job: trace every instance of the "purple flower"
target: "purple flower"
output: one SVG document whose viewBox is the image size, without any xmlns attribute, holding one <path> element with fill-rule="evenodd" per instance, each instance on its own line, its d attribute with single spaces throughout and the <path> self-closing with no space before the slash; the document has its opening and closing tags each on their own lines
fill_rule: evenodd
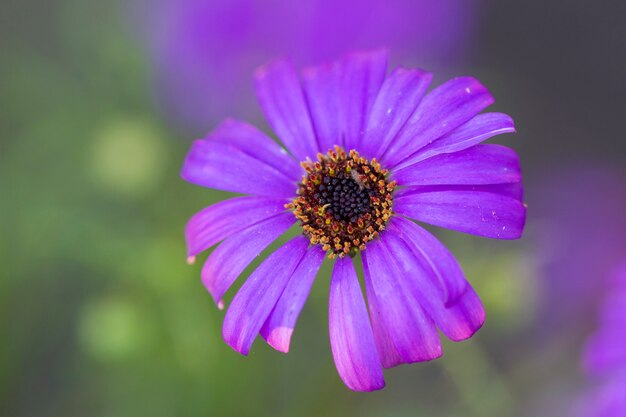
<svg viewBox="0 0 626 417">
<path fill-rule="evenodd" d="M 258 333 L 278 351 L 287 352 L 295 323 L 326 253 L 335 261 L 330 286 L 329 313 L 330 341 L 337 369 L 344 383 L 353 390 L 368 391 L 384 387 L 383 369 L 406 363 L 431 360 L 443 355 L 437 328 L 453 341 L 468 339 L 482 326 L 485 316 L 483 306 L 451 253 L 431 234 L 409 219 L 495 239 L 519 239 L 525 219 L 519 161 L 514 151 L 500 145 L 479 143 L 496 135 L 515 131 L 511 117 L 500 113 L 478 114 L 494 101 L 487 89 L 472 77 L 454 78 L 426 94 L 432 75 L 422 70 L 398 68 L 388 75 L 386 51 L 352 53 L 335 63 L 304 69 L 299 76 L 289 62 L 277 61 L 255 72 L 255 86 L 265 116 L 287 150 L 253 127 L 237 120 L 227 120 L 205 138 L 194 142 L 182 169 L 182 177 L 191 183 L 250 196 L 232 198 L 204 209 L 190 220 L 186 229 L 189 259 L 223 240 L 209 256 L 202 270 L 203 282 L 219 306 L 224 307 L 223 294 L 257 255 L 297 221 L 303 232 L 268 257 L 249 277 L 231 302 L 223 324 L 224 341 L 246 356 Z M 365 304 L 352 257 L 361 253 L 368 308 Z"/>
<path fill-rule="evenodd" d="M 621 261 L 626 251 L 626 217 L 622 215 L 626 210 L 626 176 L 623 171 L 604 162 L 602 166 L 587 161 L 550 166 L 547 172 L 539 173 L 539 177 L 546 178 L 533 191 L 533 213 L 541 227 L 535 229 L 536 242 L 533 246 L 534 256 L 541 268 L 537 273 L 545 277 L 540 280 L 542 296 L 536 310 L 537 328 L 536 335 L 548 340 L 558 334 L 572 333 L 582 336 L 585 329 L 581 324 L 594 317 L 598 304 L 607 288 L 607 282 L 615 265 Z M 594 219 L 594 222 L 585 222 L 580 219 Z"/>
<path fill-rule="evenodd" d="M 577 409 L 572 413 L 576 417 L 624 417 L 626 414 L 626 375 L 622 375 L 621 378 L 616 378 L 602 385 L 598 388 L 591 392 L 589 396 L 583 399 L 583 401 L 576 405 Z"/>
<path fill-rule="evenodd" d="M 594 389 L 582 402 L 580 415 L 584 417 L 622 417 L 626 415 L 626 262 L 613 274 L 610 284 L 611 290 L 605 300 L 600 313 L 600 327 L 587 343 L 583 357 L 584 366 L 588 373 L 594 377 L 603 379 L 598 388 Z"/>
<path fill-rule="evenodd" d="M 605 299 L 600 314 L 600 327 L 589 340 L 586 347 L 584 357 L 584 366 L 590 374 L 600 375 L 609 373 L 615 370 L 622 369 L 626 372 L 626 262 L 616 270 L 609 281 L 610 290 Z"/>
<path fill-rule="evenodd" d="M 153 0 L 143 3 L 136 12 L 138 25 L 142 27 L 155 75 L 158 94 L 168 114 L 184 126 L 203 130 L 214 121 L 230 115 L 252 115 L 246 110 L 254 106 L 249 92 L 249 75 L 258 64 L 274 56 L 287 54 L 301 65 L 328 60 L 345 52 L 350 48 L 370 48 L 385 45 L 392 47 L 396 56 L 404 61 L 416 59 L 448 64 L 459 60 L 468 49 L 465 44 L 470 38 L 474 16 L 474 2 L 469 0 L 369 0 L 307 0 L 291 1 L 241 0 Z"/>
</svg>

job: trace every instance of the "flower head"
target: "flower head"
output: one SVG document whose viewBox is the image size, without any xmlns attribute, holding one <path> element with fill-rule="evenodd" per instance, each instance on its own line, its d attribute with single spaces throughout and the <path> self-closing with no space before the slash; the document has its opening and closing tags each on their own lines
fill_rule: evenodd
<svg viewBox="0 0 626 417">
<path fill-rule="evenodd" d="M 293 210 L 302 227 L 303 234 L 309 238 L 312 244 L 321 244 L 324 251 L 331 251 L 330 257 L 350 255 L 354 256 L 357 252 L 366 248 L 366 243 L 377 237 L 384 229 L 392 214 L 392 193 L 397 183 L 388 180 L 388 171 L 382 169 L 375 159 L 368 161 L 352 149 L 348 155 L 340 146 L 336 145 L 334 150 L 329 150 L 327 155 L 318 154 L 318 162 L 307 161 L 301 164 L 306 172 L 298 188 L 297 197 L 285 207 Z"/>
<path fill-rule="evenodd" d="M 194 142 L 184 164 L 181 177 L 192 183 L 248 196 L 232 198 L 204 209 L 192 218 L 185 229 L 190 259 L 221 241 L 205 262 L 201 278 L 219 306 L 224 306 L 223 295 L 254 258 L 297 221 L 302 233 L 274 252 L 253 272 L 235 296 L 224 318 L 223 335 L 226 342 L 240 353 L 247 354 L 258 333 L 278 351 L 287 352 L 294 327 L 325 254 L 335 262 L 330 285 L 329 320 L 331 346 L 337 368 L 344 383 L 353 390 L 368 391 L 384 387 L 383 367 L 435 359 L 443 354 L 437 328 L 453 341 L 468 339 L 482 326 L 485 316 L 483 306 L 451 253 L 434 236 L 410 219 L 498 240 L 520 238 L 525 218 L 519 162 L 516 153 L 507 147 L 479 143 L 493 136 L 515 131 L 511 117 L 498 113 L 478 114 L 494 101 L 486 88 L 470 76 L 453 79 L 426 94 L 432 75 L 422 70 L 399 68 L 387 75 L 386 51 L 354 52 L 334 63 L 306 69 L 299 75 L 287 61 L 278 61 L 258 70 L 255 75 L 256 90 L 267 120 L 284 145 L 285 150 L 256 128 L 237 120 L 227 120 L 205 138 Z M 368 308 L 364 302 L 353 258 L 361 253 Z"/>
</svg>

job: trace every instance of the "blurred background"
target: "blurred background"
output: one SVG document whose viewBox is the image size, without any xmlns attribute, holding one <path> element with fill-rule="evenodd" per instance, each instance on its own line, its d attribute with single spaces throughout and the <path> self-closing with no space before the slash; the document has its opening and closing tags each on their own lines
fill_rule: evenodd
<svg viewBox="0 0 626 417">
<path fill-rule="evenodd" d="M 626 93 L 626 4 L 622 1 L 338 0 L 154 0 L 118 1 L 74 0 L 3 0 L 0 17 L 0 416 L 313 416 L 468 417 L 565 416 L 593 384 L 580 368 L 580 356 L 586 339 L 594 330 L 610 270 L 626 257 L 626 140 L 622 123 Z M 288 356 L 257 342 L 248 358 L 238 355 L 221 341 L 222 312 L 217 309 L 199 280 L 202 262 L 187 266 L 182 228 L 192 214 L 226 195 L 184 183 L 177 174 L 191 140 L 202 136 L 228 115 L 265 126 L 253 95 L 251 72 L 276 56 L 291 56 L 299 66 L 336 58 L 348 49 L 389 46 L 393 65 L 420 66 L 436 72 L 436 85 L 455 75 L 474 75 L 488 86 L 498 101 L 490 109 L 513 115 L 519 133 L 495 139 L 516 149 L 521 155 L 529 209 L 525 236 L 521 241 L 499 242 L 435 230 L 457 256 L 488 310 L 486 325 L 472 340 L 446 344 L 442 360 L 387 370 L 385 391 L 359 395 L 344 387 L 334 369 L 327 333 L 328 264 L 319 276 L 300 319 Z"/>
</svg>

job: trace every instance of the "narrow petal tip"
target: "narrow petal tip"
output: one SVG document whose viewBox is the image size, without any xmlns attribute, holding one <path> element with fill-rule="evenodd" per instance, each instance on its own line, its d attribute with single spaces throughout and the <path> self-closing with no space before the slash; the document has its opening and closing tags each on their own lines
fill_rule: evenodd
<svg viewBox="0 0 626 417">
<path fill-rule="evenodd" d="M 188 265 L 192 265 L 195 264 L 196 258 L 195 256 L 188 256 L 186 261 Z"/>
<path fill-rule="evenodd" d="M 357 392 L 371 392 L 381 390 L 385 388 L 386 384 L 384 380 L 379 380 L 381 381 L 371 381 L 371 384 L 367 385 L 361 385 L 357 387 L 355 387 L 351 386 L 346 383 L 346 384 L 350 390 Z"/>
<path fill-rule="evenodd" d="M 279 327 L 274 329 L 265 337 L 268 344 L 278 351 L 284 353 L 289 353 L 290 341 L 293 331 L 293 329 L 285 327 Z"/>
<path fill-rule="evenodd" d="M 236 340 L 229 340 L 226 335 L 223 334 L 223 338 L 224 342 L 234 350 L 240 354 L 244 356 L 248 356 L 250 348 L 243 345 Z"/>
<path fill-rule="evenodd" d="M 517 131 L 514 120 L 511 116 L 505 114 L 497 113 L 497 114 L 502 116 L 504 120 L 503 121 L 503 125 L 501 129 L 502 133 L 517 133 Z"/>
<path fill-rule="evenodd" d="M 223 300 L 219 300 L 217 303 L 217 308 L 220 310 L 224 310 L 225 306 L 225 302 Z"/>
<path fill-rule="evenodd" d="M 485 322 L 486 316 L 484 309 L 480 310 L 482 311 L 477 312 L 473 319 L 473 324 L 470 320 L 470 325 L 464 324 L 463 326 L 459 326 L 456 332 L 447 336 L 452 342 L 461 342 L 469 339 L 473 337 L 483 326 Z"/>
</svg>

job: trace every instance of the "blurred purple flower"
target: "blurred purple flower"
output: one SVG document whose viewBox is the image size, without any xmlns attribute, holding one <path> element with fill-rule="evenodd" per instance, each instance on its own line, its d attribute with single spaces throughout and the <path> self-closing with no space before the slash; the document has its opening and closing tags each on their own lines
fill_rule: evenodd
<svg viewBox="0 0 626 417">
<path fill-rule="evenodd" d="M 588 373 L 594 377 L 603 379 L 599 388 L 593 389 L 582 401 L 578 415 L 585 417 L 621 417 L 626 416 L 626 262 L 613 275 L 608 286 L 609 290 L 600 313 L 600 326 L 587 343 L 583 357 L 583 364 Z"/>
<path fill-rule="evenodd" d="M 303 1 L 253 0 L 157 0 L 143 3 L 135 13 L 149 48 L 160 102 L 168 113 L 184 127 L 204 131 L 216 121 L 229 116 L 252 116 L 254 107 L 253 98 L 249 93 L 249 75 L 259 62 L 267 61 L 276 56 L 289 56 L 296 64 L 305 65 L 330 59 L 354 48 L 390 47 L 402 63 L 433 62 L 449 64 L 457 62 L 466 50 L 465 43 L 469 37 L 473 20 L 473 1 L 469 0 L 358 0 L 309 0 Z"/>
<path fill-rule="evenodd" d="M 594 390 L 576 406 L 578 408 L 572 413 L 576 417 L 622 417 L 626 416 L 626 374 L 614 378 Z"/>
<path fill-rule="evenodd" d="M 500 113 L 478 114 L 494 102 L 490 92 L 474 78 L 460 76 L 425 94 L 433 75 L 422 70 L 398 68 L 387 76 L 387 52 L 351 53 L 338 62 L 306 69 L 299 75 L 288 61 L 277 61 L 255 72 L 256 91 L 268 122 L 286 147 L 286 151 L 257 129 L 237 120 L 228 120 L 202 140 L 195 140 L 182 168 L 182 177 L 193 184 L 251 196 L 229 199 L 202 210 L 189 221 L 186 230 L 189 259 L 223 240 L 207 259 L 202 271 L 203 282 L 219 306 L 224 307 L 223 295 L 251 261 L 298 220 L 303 232 L 270 255 L 251 275 L 233 299 L 224 320 L 223 337 L 230 346 L 246 356 L 258 333 L 278 351 L 287 352 L 294 327 L 326 252 L 336 260 L 330 285 L 329 320 L 331 346 L 337 368 L 344 383 L 353 390 L 368 391 L 384 387 L 383 368 L 435 359 L 442 354 L 437 327 L 453 342 L 469 338 L 484 324 L 484 308 L 453 256 L 435 237 L 409 219 L 490 238 L 515 240 L 521 236 L 525 219 L 520 168 L 516 152 L 504 146 L 479 143 L 496 135 L 515 131 L 511 117 Z M 370 319 L 351 257 L 361 251 Z"/>
<path fill-rule="evenodd" d="M 609 290 L 604 301 L 600 314 L 600 327 L 589 340 L 585 350 L 584 361 L 585 368 L 589 373 L 597 375 L 606 374 L 619 369 L 626 371 L 626 262 L 616 270 L 609 281 L 607 286 Z"/>
<path fill-rule="evenodd" d="M 625 177 L 621 171 L 604 167 L 598 167 L 586 162 L 567 167 L 552 168 L 541 177 L 545 179 L 529 198 L 537 224 L 542 225 L 536 232 L 538 237 L 537 252 L 540 262 L 544 264 L 543 274 L 544 298 L 538 317 L 544 335 L 554 336 L 555 332 L 564 333 L 571 331 L 580 333 L 586 329 L 581 323 L 593 316 L 607 288 L 606 277 L 610 276 L 611 270 L 622 258 L 626 252 L 626 198 Z"/>
</svg>

